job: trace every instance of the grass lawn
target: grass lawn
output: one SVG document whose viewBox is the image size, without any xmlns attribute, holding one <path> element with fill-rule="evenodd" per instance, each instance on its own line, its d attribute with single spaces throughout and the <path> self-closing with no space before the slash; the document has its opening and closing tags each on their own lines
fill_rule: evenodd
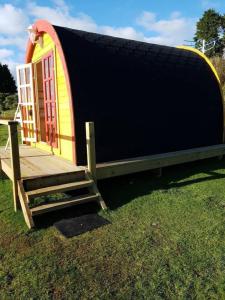
<svg viewBox="0 0 225 300">
<path fill-rule="evenodd" d="M 50 214 L 37 218 L 38 229 L 30 231 L 26 228 L 21 212 L 14 214 L 10 181 L 2 175 L 0 181 L 0 299 L 220 299 L 225 298 L 225 161 L 214 159 L 163 169 L 163 178 L 157 179 L 150 172 L 113 179 L 100 182 L 99 187 L 109 207 L 107 212 L 98 212 L 109 220 L 111 224 L 71 239 L 64 239 L 51 224 L 55 220 L 64 217 L 98 211 L 98 206 L 94 204 L 86 205 Z M 0 126 L 0 135 L 2 144 L 3 127 Z"/>
</svg>

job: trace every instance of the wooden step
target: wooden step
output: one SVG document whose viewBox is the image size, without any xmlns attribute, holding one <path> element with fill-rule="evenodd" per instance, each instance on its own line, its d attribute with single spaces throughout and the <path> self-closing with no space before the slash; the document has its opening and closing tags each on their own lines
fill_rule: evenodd
<svg viewBox="0 0 225 300">
<path fill-rule="evenodd" d="M 23 179 L 23 183 L 25 191 L 29 191 L 37 189 L 64 184 L 69 183 L 75 182 L 79 180 L 84 180 L 85 178 L 85 170 L 79 170 L 77 171 L 51 175 L 45 176 L 34 177 L 26 179 Z"/>
<path fill-rule="evenodd" d="M 93 201 L 97 201 L 99 197 L 99 195 L 97 194 L 87 194 L 82 196 L 72 197 L 72 198 L 54 202 L 50 203 L 43 204 L 36 207 L 30 209 L 32 217 L 33 216 L 43 214 L 48 212 L 61 209 L 72 206 Z"/>
<path fill-rule="evenodd" d="M 59 185 L 55 186 L 46 187 L 30 191 L 26 192 L 29 199 L 30 200 L 34 198 L 50 194 L 63 192 L 80 189 L 84 188 L 89 187 L 93 184 L 93 180 L 84 180 L 80 181 L 69 183 Z"/>
</svg>

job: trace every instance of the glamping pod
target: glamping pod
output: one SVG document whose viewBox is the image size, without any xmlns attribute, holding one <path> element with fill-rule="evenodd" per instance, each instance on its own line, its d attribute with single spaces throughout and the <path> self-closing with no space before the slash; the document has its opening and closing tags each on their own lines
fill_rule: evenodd
<svg viewBox="0 0 225 300">
<path fill-rule="evenodd" d="M 104 210 L 106 206 L 97 187 L 97 180 L 152 169 L 159 169 L 171 165 L 225 155 L 223 109 L 223 98 L 218 77 L 212 65 L 202 53 L 190 48 L 175 48 L 128 40 L 54 26 L 41 19 L 29 28 L 30 36 L 26 54 L 26 64 L 17 67 L 18 95 L 19 101 L 15 121 L 7 120 L 0 120 L 0 124 L 8 126 L 9 137 L 6 147 L 0 147 L 0 167 L 12 181 L 15 211 L 21 206 L 28 228 L 34 227 L 33 216 L 86 202 L 97 201 Z M 79 190 L 78 196 L 45 203 L 33 203 L 32 199 L 50 194 L 60 193 Z M 22 130 L 22 145 L 18 145 L 17 120 L 19 120 Z"/>
<path fill-rule="evenodd" d="M 41 20 L 32 25 L 36 40 L 28 44 L 25 69 L 31 63 L 34 76 L 33 88 L 34 98 L 33 114 L 28 115 L 23 105 L 23 82 L 18 82 L 19 87 L 23 118 L 33 118 L 33 124 L 24 125 L 24 141 L 28 141 L 31 134 L 30 142 L 41 148 L 52 152 L 74 162 L 78 166 L 86 163 L 85 121 L 93 121 L 95 125 L 96 151 L 96 157 L 97 163 L 119 160 L 213 145 L 223 143 L 223 101 L 218 77 L 212 66 L 204 55 L 187 48 L 183 49 L 157 45 L 113 37 L 66 28 L 52 25 L 45 21 Z M 20 72 L 24 71 L 22 66 Z"/>
</svg>

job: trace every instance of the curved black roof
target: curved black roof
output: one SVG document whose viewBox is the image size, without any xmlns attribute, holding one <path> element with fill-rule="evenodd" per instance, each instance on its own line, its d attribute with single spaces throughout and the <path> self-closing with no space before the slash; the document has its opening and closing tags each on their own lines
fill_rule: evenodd
<svg viewBox="0 0 225 300">
<path fill-rule="evenodd" d="M 94 121 L 96 130 L 96 148 L 97 162 L 101 162 L 186 149 L 223 143 L 223 110 L 222 99 L 218 82 L 209 65 L 197 54 L 187 50 L 112 37 L 98 34 L 54 26 L 62 45 L 68 69 L 71 84 L 74 106 L 77 155 L 78 163 L 85 163 L 85 138 L 84 125 L 85 121 Z"/>
</svg>

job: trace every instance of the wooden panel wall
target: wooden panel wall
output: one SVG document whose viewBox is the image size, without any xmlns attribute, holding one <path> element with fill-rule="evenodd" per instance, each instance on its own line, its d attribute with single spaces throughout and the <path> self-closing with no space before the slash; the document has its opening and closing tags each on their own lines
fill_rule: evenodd
<svg viewBox="0 0 225 300">
<path fill-rule="evenodd" d="M 48 145 L 42 142 L 37 142 L 36 147 L 40 148 L 47 151 L 52 152 L 57 155 L 61 156 L 71 161 L 73 160 L 72 146 L 71 137 L 72 137 L 71 122 L 69 99 L 63 67 L 59 54 L 51 38 L 48 34 L 43 34 L 43 47 L 41 47 L 36 43 L 32 59 L 33 63 L 40 61 L 43 55 L 47 53 L 52 50 L 54 51 L 55 67 L 55 86 L 57 107 L 58 117 L 58 130 L 59 138 L 58 149 L 52 148 Z M 35 146 L 35 144 L 32 145 Z"/>
</svg>

